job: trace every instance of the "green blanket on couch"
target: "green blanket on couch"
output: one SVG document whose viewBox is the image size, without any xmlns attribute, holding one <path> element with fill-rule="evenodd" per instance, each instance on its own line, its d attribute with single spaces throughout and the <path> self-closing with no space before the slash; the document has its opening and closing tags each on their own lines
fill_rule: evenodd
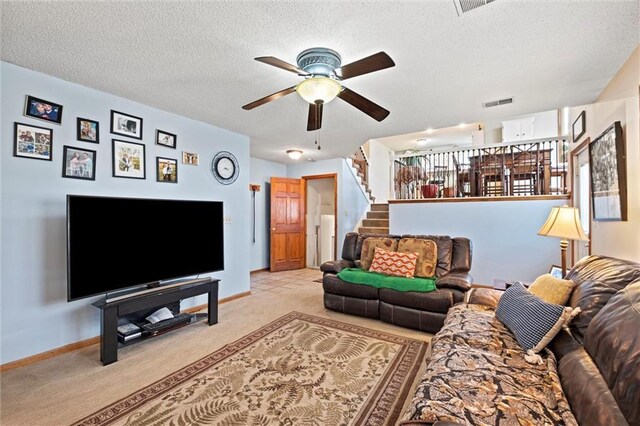
<svg viewBox="0 0 640 426">
<path fill-rule="evenodd" d="M 386 288 L 404 292 L 410 291 L 421 292 L 428 292 L 436 290 L 435 282 L 436 278 L 420 278 L 416 277 L 410 278 L 391 276 L 386 275 L 375 272 L 366 271 L 358 268 L 345 268 L 336 275 L 344 281 L 351 283 L 368 285 L 378 288 Z"/>
</svg>

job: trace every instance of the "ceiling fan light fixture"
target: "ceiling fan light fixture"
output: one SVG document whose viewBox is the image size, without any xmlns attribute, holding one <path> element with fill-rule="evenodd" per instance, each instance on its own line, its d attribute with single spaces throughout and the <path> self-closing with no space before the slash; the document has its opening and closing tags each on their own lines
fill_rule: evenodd
<svg viewBox="0 0 640 426">
<path fill-rule="evenodd" d="M 296 160 L 300 159 L 302 155 L 302 151 L 300 150 L 287 150 L 286 152 L 289 157 L 294 160 Z"/>
<path fill-rule="evenodd" d="M 328 103 L 337 97 L 337 95 L 341 92 L 342 88 L 339 82 L 328 77 L 322 76 L 318 76 L 306 79 L 297 85 L 296 90 L 299 95 L 307 102 L 314 105 L 318 99 L 324 104 Z"/>
</svg>

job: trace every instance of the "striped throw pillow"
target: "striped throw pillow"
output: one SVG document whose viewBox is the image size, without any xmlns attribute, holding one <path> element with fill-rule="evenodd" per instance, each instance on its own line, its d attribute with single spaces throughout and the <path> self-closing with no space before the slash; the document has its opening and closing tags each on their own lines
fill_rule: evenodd
<svg viewBox="0 0 640 426">
<path fill-rule="evenodd" d="M 384 250 L 380 248 L 376 247 L 374 256 L 369 271 L 376 272 L 387 275 L 394 276 L 413 278 L 415 272 L 418 255 L 414 253 L 402 253 Z"/>
<path fill-rule="evenodd" d="M 530 293 L 521 283 L 516 283 L 507 289 L 500 299 L 496 311 L 496 316 L 515 336 L 519 344 L 527 351 L 531 350 L 536 353 L 542 350 L 572 318 L 573 308 L 549 303 Z"/>
</svg>

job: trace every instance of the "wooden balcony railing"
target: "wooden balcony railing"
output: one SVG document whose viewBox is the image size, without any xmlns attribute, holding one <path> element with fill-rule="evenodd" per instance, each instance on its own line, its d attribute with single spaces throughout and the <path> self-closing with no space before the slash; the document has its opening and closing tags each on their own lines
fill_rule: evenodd
<svg viewBox="0 0 640 426">
<path fill-rule="evenodd" d="M 352 155 L 351 157 L 355 166 L 358 168 L 358 173 L 361 178 L 363 185 L 368 186 L 368 168 L 369 164 L 367 159 L 362 148 L 363 147 L 359 147 Z"/>
<path fill-rule="evenodd" d="M 520 196 L 555 195 L 567 194 L 567 174 L 568 142 L 562 139 L 515 144 L 502 144 L 477 148 L 403 155 L 397 156 L 394 161 L 395 199 L 409 199 L 463 197 Z"/>
</svg>

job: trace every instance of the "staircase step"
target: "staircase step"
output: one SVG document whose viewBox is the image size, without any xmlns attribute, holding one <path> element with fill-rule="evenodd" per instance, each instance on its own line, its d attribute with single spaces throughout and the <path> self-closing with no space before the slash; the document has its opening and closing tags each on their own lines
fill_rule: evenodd
<svg viewBox="0 0 640 426">
<path fill-rule="evenodd" d="M 389 206 L 386 202 L 385 204 L 371 204 L 371 211 L 375 212 L 386 211 L 388 212 L 389 208 Z"/>
<path fill-rule="evenodd" d="M 389 220 L 387 219 L 363 219 L 363 226 L 366 227 L 384 227 L 388 228 L 389 226 Z"/>
<path fill-rule="evenodd" d="M 389 217 L 389 212 L 387 211 L 370 211 L 368 212 L 367 213 L 367 219 L 388 219 Z"/>
<path fill-rule="evenodd" d="M 358 230 L 359 233 L 367 233 L 384 234 L 388 234 L 389 232 L 389 228 L 387 227 L 360 227 Z"/>
</svg>

